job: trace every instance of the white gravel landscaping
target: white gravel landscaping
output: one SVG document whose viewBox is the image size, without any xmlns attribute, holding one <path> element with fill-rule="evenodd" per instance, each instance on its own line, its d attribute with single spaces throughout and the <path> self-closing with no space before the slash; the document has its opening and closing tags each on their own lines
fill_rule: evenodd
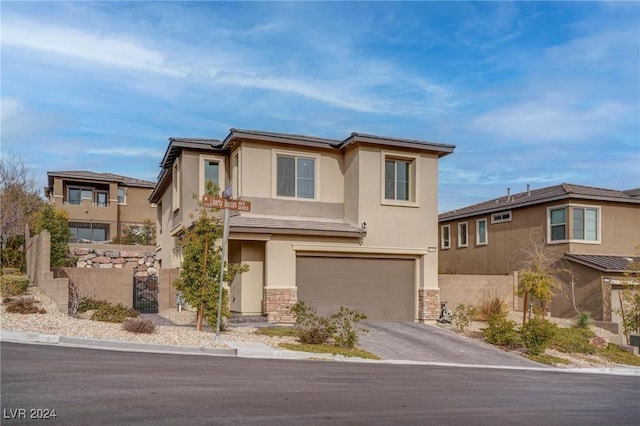
<svg viewBox="0 0 640 426">
<path fill-rule="evenodd" d="M 178 326 L 158 326 L 156 332 L 152 334 L 138 334 L 125 331 L 119 323 L 111 323 L 74 318 L 59 310 L 58 305 L 36 287 L 30 287 L 27 292 L 27 296 L 32 296 L 39 301 L 39 306 L 45 308 L 47 312 L 43 314 L 30 314 L 6 313 L 4 305 L 0 311 L 0 328 L 4 330 L 13 331 L 34 332 L 42 334 L 83 337 L 94 339 L 186 346 L 216 348 L 224 348 L 228 347 L 223 341 L 252 342 L 262 343 L 277 348 L 280 342 L 296 342 L 294 337 L 268 337 L 254 334 L 256 327 L 233 327 L 220 333 L 222 342 L 215 342 L 215 332 L 207 331 L 198 332 L 195 328 L 195 313 L 187 311 L 178 312 L 174 310 L 161 312 L 160 315 L 174 322 Z"/>
</svg>

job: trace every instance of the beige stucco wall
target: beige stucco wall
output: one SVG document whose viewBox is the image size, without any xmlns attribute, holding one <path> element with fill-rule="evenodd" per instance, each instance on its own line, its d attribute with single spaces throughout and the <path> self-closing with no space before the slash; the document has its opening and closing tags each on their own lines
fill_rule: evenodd
<svg viewBox="0 0 640 426">
<path fill-rule="evenodd" d="M 439 274 L 440 300 L 447 303 L 448 308 L 455 311 L 457 304 L 462 304 L 478 306 L 483 297 L 496 295 L 507 302 L 510 309 L 514 311 L 522 311 L 522 307 L 518 303 L 518 299 L 516 295 L 517 283 L 517 279 L 516 274 L 502 275 L 473 275 L 451 274 Z"/>
<path fill-rule="evenodd" d="M 126 223 L 135 223 L 140 224 L 147 220 L 154 222 L 156 215 L 156 208 L 151 206 L 148 200 L 151 190 L 150 188 L 130 187 L 126 187 L 126 204 L 119 206 L 120 210 L 120 221 Z"/>
</svg>

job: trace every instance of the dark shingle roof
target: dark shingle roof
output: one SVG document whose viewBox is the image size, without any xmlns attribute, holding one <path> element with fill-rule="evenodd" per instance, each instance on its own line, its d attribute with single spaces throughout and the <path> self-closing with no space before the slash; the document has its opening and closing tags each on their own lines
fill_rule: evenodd
<svg viewBox="0 0 640 426">
<path fill-rule="evenodd" d="M 636 203 L 640 203 L 640 197 L 635 197 L 628 194 L 629 191 L 623 191 L 590 187 L 564 183 L 562 184 L 518 193 L 504 196 L 470 206 L 444 213 L 439 215 L 439 220 L 444 221 L 482 214 L 497 212 L 511 209 L 553 201 L 572 198 Z"/>
<path fill-rule="evenodd" d="M 81 181 L 89 181 L 116 182 L 126 186 L 134 186 L 139 187 L 152 188 L 155 186 L 155 182 L 148 181 L 130 177 L 109 173 L 99 173 L 88 171 L 50 171 L 46 173 L 50 180 L 54 177 L 59 177 L 71 179 L 75 179 Z"/>
<path fill-rule="evenodd" d="M 310 234 L 335 235 L 351 237 L 360 237 L 365 235 L 366 231 L 344 222 L 340 222 L 317 220 L 306 220 L 266 217 L 237 215 L 230 217 L 230 226 L 237 232 L 238 228 L 253 232 L 277 233 L 286 234 Z"/>
<path fill-rule="evenodd" d="M 567 259 L 604 272 L 615 272 L 622 273 L 630 271 L 629 264 L 633 262 L 640 262 L 640 258 L 635 258 L 622 256 L 600 255 L 571 254 L 568 253 L 563 256 Z"/>
</svg>

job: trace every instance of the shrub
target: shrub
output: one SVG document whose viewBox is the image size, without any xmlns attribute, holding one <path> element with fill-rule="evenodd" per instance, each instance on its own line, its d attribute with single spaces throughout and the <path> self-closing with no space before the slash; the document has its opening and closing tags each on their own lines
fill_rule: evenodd
<svg viewBox="0 0 640 426">
<path fill-rule="evenodd" d="M 146 320 L 138 318 L 126 318 L 122 323 L 122 328 L 126 331 L 134 333 L 142 333 L 151 334 L 156 331 L 156 326 L 154 322 L 150 320 Z"/>
<path fill-rule="evenodd" d="M 596 354 L 596 349 L 589 344 L 589 340 L 595 336 L 595 333 L 589 329 L 577 328 L 559 328 L 556 333 L 549 346 L 550 347 L 559 351 L 567 353 Z"/>
<path fill-rule="evenodd" d="M 138 312 L 119 303 L 117 304 L 111 304 L 110 303 L 101 306 L 95 310 L 91 318 L 92 320 L 99 321 L 107 322 L 120 323 L 126 319 L 132 317 L 138 317 Z"/>
<path fill-rule="evenodd" d="M 477 315 L 479 320 L 486 321 L 495 316 L 506 316 L 509 311 L 508 303 L 503 299 L 499 297 L 497 291 L 482 290 Z"/>
<path fill-rule="evenodd" d="M 587 312 L 580 312 L 578 316 L 576 317 L 576 321 L 574 327 L 586 329 L 587 327 L 588 329 L 592 322 L 591 315 Z"/>
<path fill-rule="evenodd" d="M 29 284 L 29 280 L 28 276 L 24 275 L 2 275 L 0 278 L 0 292 L 3 297 L 8 297 L 17 296 L 25 293 Z"/>
<path fill-rule="evenodd" d="M 512 347 L 516 345 L 519 341 L 519 336 L 517 332 L 514 328 L 516 324 L 515 322 L 508 319 L 506 315 L 497 315 L 490 318 L 488 322 L 488 327 L 482 330 L 486 341 L 492 344 L 501 346 Z"/>
<path fill-rule="evenodd" d="M 19 268 L 11 267 L 2 267 L 0 271 L 1 273 L 1 275 L 19 275 L 21 271 L 20 270 Z"/>
<path fill-rule="evenodd" d="M 557 325 L 543 318 L 533 318 L 521 328 L 521 334 L 522 340 L 527 350 L 530 355 L 539 355 L 543 353 L 557 332 Z"/>
<path fill-rule="evenodd" d="M 477 308 L 472 305 L 467 305 L 460 303 L 456 306 L 456 311 L 453 313 L 452 318 L 456 328 L 463 333 L 470 326 L 471 322 L 477 313 Z"/>
<path fill-rule="evenodd" d="M 367 333 L 368 330 L 359 327 L 357 323 L 367 318 L 365 314 L 342 307 L 341 306 L 339 312 L 333 315 L 330 320 L 336 332 L 332 336 L 336 345 L 343 348 L 352 349 L 356 347 L 359 339 L 359 335 Z"/>
<path fill-rule="evenodd" d="M 29 314 L 33 314 L 37 313 L 42 314 L 46 313 L 46 309 L 36 306 L 40 302 L 32 297 L 22 296 L 24 297 L 14 297 L 2 300 L 6 307 L 6 312 L 12 313 Z"/>
<path fill-rule="evenodd" d="M 295 316 L 295 323 L 294 325 L 298 332 L 298 337 L 301 343 L 320 344 L 327 343 L 336 330 L 334 326 L 329 319 L 319 316 L 314 308 L 303 301 L 299 301 L 289 309 Z"/>
<path fill-rule="evenodd" d="M 96 310 L 110 306 L 110 302 L 105 300 L 95 299 L 88 297 L 89 298 L 84 298 L 80 301 L 78 305 L 77 312 L 82 313 L 91 310 Z"/>
</svg>

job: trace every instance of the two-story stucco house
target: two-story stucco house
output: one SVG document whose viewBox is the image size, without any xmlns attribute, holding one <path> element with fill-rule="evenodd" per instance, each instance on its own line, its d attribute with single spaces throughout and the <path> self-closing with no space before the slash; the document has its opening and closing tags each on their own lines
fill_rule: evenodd
<svg viewBox="0 0 640 426">
<path fill-rule="evenodd" d="M 629 261 L 633 259 L 640 244 L 640 190 L 621 191 L 568 184 L 562 184 L 533 190 L 528 187 L 522 192 L 507 195 L 474 205 L 444 213 L 439 216 L 440 240 L 439 267 L 441 273 L 468 274 L 509 274 L 522 268 L 526 249 L 531 248 L 532 240 L 544 240 L 549 258 L 558 261 L 560 266 L 573 271 L 576 303 L 579 310 L 588 311 L 595 320 L 612 321 L 612 297 Z M 551 315 L 561 317 L 571 317 L 576 315 L 570 295 L 571 282 L 566 282 L 551 304 Z"/>
<path fill-rule="evenodd" d="M 156 216 L 156 209 L 148 200 L 150 192 L 156 185 L 152 182 L 109 173 L 98 173 L 86 171 L 48 171 L 48 185 L 45 189 L 45 195 L 49 201 L 68 213 L 68 223 L 73 235 L 73 242 L 108 242 L 123 236 L 124 230 L 128 227 L 141 227 L 145 221 L 155 222 Z"/>
<path fill-rule="evenodd" d="M 230 310 L 237 315 L 264 315 L 272 322 L 290 322 L 289 307 L 298 300 L 308 301 L 323 315 L 334 313 L 342 306 L 364 312 L 370 320 L 414 321 L 438 317 L 437 234 L 437 205 L 438 159 L 453 152 L 454 146 L 450 145 L 353 133 L 343 141 L 305 136 L 232 129 L 224 140 L 171 138 L 161 164 L 162 170 L 149 200 L 158 205 L 157 256 L 163 268 L 180 266 L 179 240 L 181 228 L 190 224 L 189 215 L 199 207 L 192 194 L 200 200 L 209 179 L 221 188 L 232 187 L 232 197 L 252 202 L 251 212 L 235 212 L 230 219 L 229 262 L 246 263 L 251 269 L 230 283 Z"/>
</svg>

